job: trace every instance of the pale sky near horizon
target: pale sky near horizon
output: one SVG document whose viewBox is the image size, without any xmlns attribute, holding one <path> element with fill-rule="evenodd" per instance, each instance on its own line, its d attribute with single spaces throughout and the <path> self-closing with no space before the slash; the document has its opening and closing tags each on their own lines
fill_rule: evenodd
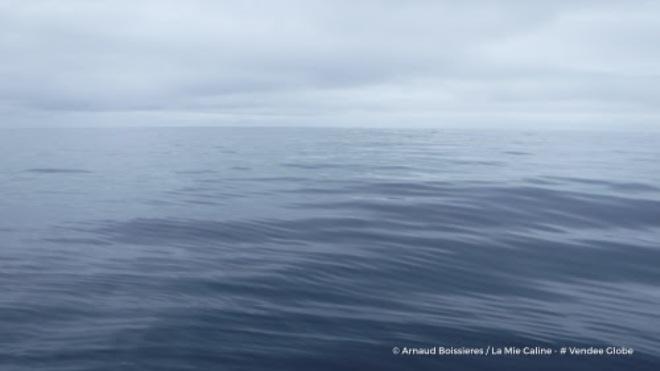
<svg viewBox="0 0 660 371">
<path fill-rule="evenodd" d="M 319 1 L 105 0 L 95 1 L 73 0 L 45 1 L 0 0 L 0 127 L 250 125 L 392 127 L 478 127 L 660 129 L 660 1 L 355 1 L 333 0 Z"/>
</svg>

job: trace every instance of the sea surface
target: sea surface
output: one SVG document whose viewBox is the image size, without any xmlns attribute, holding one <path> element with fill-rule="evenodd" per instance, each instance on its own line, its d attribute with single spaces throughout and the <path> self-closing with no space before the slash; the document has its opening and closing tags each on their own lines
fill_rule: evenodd
<svg viewBox="0 0 660 371">
<path fill-rule="evenodd" d="M 660 135 L 646 133 L 546 132 L 507 131 L 254 128 L 0 129 L 0 370 L 558 370 L 660 370 Z M 635 349 L 632 356 L 410 356 L 392 353 L 393 347 L 456 347 L 521 346 L 625 346 Z"/>
</svg>

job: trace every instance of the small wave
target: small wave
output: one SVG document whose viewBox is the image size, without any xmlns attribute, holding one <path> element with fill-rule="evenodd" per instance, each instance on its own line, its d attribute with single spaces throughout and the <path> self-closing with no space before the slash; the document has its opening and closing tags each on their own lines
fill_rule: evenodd
<svg viewBox="0 0 660 371">
<path fill-rule="evenodd" d="M 621 182 L 599 179 L 568 177 L 552 176 L 547 179 L 569 183 L 589 185 L 601 186 L 621 191 L 637 191 L 641 192 L 650 191 L 654 192 L 656 191 L 660 191 L 660 187 L 648 184 L 631 182 Z"/>
<path fill-rule="evenodd" d="M 93 172 L 82 169 L 66 168 L 34 168 L 26 170 L 26 172 L 44 174 L 89 174 Z"/>
</svg>

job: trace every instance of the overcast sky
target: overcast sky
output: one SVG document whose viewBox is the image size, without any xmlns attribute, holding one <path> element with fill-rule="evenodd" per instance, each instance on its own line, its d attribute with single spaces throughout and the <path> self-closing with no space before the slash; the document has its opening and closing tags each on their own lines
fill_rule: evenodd
<svg viewBox="0 0 660 371">
<path fill-rule="evenodd" d="M 660 1 L 351 1 L 331 0 L 321 1 L 87 0 L 0 0 L 0 126 L 79 126 L 236 125 L 450 127 L 660 128 Z"/>
</svg>

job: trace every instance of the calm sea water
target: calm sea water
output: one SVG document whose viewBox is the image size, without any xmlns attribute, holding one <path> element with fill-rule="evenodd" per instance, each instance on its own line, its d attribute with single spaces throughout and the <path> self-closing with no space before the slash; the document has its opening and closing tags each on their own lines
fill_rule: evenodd
<svg viewBox="0 0 660 371">
<path fill-rule="evenodd" d="M 0 370 L 398 370 L 561 369 L 568 370 L 657 370 L 660 365 L 660 136 L 649 134 L 420 130 L 273 129 L 81 129 L 0 131 Z M 417 357 L 391 354 L 394 346 L 489 346 L 629 346 L 636 352 L 630 357 L 479 357 L 475 356 Z"/>
</svg>

